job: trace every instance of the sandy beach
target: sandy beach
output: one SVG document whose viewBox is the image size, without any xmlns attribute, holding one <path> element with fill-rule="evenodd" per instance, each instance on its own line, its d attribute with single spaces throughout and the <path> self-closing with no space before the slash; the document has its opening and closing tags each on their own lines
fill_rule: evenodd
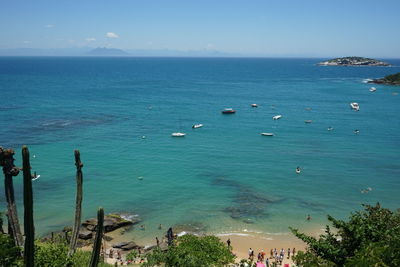
<svg viewBox="0 0 400 267">
<path fill-rule="evenodd" d="M 237 256 L 235 262 L 239 262 L 243 259 L 248 259 L 248 252 L 250 248 L 254 251 L 255 259 L 256 261 L 258 253 L 264 250 L 266 256 L 270 258 L 270 251 L 276 248 L 278 252 L 283 248 L 285 251 L 285 256 L 281 266 L 288 263 L 291 267 L 293 263 L 291 256 L 288 260 L 287 253 L 289 247 L 292 252 L 295 247 L 296 252 L 305 249 L 306 244 L 290 233 L 269 233 L 269 234 L 254 232 L 240 232 L 236 233 L 232 233 L 214 234 L 219 237 L 221 241 L 225 243 L 229 239 L 231 242 L 232 252 Z M 114 239 L 110 241 L 105 241 L 104 245 L 107 255 L 113 244 L 125 241 L 127 242 L 132 240 L 123 234 L 122 228 L 106 234 Z M 140 240 L 133 240 L 139 245 L 146 247 L 157 244 L 148 241 Z M 106 261 L 112 265 L 116 260 L 116 253 L 119 249 L 114 249 L 115 256 L 111 260 L 108 256 Z M 311 234 L 316 236 L 321 233 L 321 229 L 315 229 Z M 122 258 L 126 265 L 125 255 L 129 253 L 128 251 L 121 251 Z M 81 248 L 84 250 L 91 250 L 91 246 Z M 271 264 L 274 260 L 270 259 Z"/>
<path fill-rule="evenodd" d="M 278 252 L 283 248 L 286 254 L 289 247 L 292 251 L 294 247 L 297 251 L 305 249 L 305 243 L 290 234 L 286 235 L 278 235 L 265 237 L 260 235 L 254 235 L 248 236 L 240 235 L 234 234 L 236 235 L 229 235 L 219 236 L 221 241 L 225 242 L 230 238 L 233 253 L 237 256 L 236 262 L 238 262 L 242 259 L 248 259 L 248 252 L 250 248 L 254 250 L 255 258 L 256 259 L 259 252 L 264 251 L 269 258 L 270 255 L 270 250 L 276 248 Z M 282 263 L 283 264 L 289 263 L 290 265 L 294 262 L 290 259 L 287 259 L 287 253 Z"/>
</svg>

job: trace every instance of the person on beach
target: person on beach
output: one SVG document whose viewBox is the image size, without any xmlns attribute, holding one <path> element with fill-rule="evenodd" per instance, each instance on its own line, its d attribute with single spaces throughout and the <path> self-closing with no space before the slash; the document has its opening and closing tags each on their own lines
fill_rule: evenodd
<svg viewBox="0 0 400 267">
<path fill-rule="evenodd" d="M 249 260 L 253 261 L 254 257 L 254 252 L 251 247 L 249 250 Z"/>
<path fill-rule="evenodd" d="M 262 248 L 261 253 L 261 262 L 264 261 L 265 256 L 266 254 Z"/>
<path fill-rule="evenodd" d="M 158 237 L 156 237 L 156 242 L 158 248 L 159 246 L 159 242 L 160 244 Z"/>
<path fill-rule="evenodd" d="M 109 258 L 113 258 L 113 250 L 112 247 L 109 251 Z"/>
<path fill-rule="evenodd" d="M 296 250 L 294 247 L 292 251 L 292 256 L 295 256 Z"/>
<path fill-rule="evenodd" d="M 288 249 L 288 254 L 287 259 L 291 258 L 290 257 L 290 255 L 291 251 L 289 247 Z"/>
<path fill-rule="evenodd" d="M 117 260 L 121 260 L 121 253 L 118 249 L 117 254 Z"/>
<path fill-rule="evenodd" d="M 273 256 L 273 249 L 271 247 L 270 253 L 270 257 L 272 260 Z"/>
<path fill-rule="evenodd" d="M 308 220 L 306 221 L 310 221 L 311 219 L 311 218 L 310 214 L 308 214 L 306 219 Z"/>
<path fill-rule="evenodd" d="M 231 242 L 229 237 L 227 241 L 226 240 L 228 248 L 231 248 Z"/>
<path fill-rule="evenodd" d="M 162 224 L 159 224 L 158 229 L 161 230 L 162 228 Z"/>
<path fill-rule="evenodd" d="M 269 267 L 269 260 L 267 256 L 265 264 L 267 266 L 265 267 Z"/>
</svg>

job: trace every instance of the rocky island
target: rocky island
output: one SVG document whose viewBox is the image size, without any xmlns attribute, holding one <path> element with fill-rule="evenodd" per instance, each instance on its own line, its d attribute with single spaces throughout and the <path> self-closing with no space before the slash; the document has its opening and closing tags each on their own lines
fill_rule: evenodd
<svg viewBox="0 0 400 267">
<path fill-rule="evenodd" d="M 380 84 L 395 85 L 400 85 L 400 73 L 395 73 L 397 74 L 388 75 L 383 78 L 378 79 L 374 79 L 370 81 L 367 82 L 370 83 Z"/>
<path fill-rule="evenodd" d="M 323 66 L 391 66 L 389 63 L 374 59 L 361 57 L 343 57 L 341 58 L 337 58 L 322 62 L 318 63 L 318 65 Z"/>
</svg>

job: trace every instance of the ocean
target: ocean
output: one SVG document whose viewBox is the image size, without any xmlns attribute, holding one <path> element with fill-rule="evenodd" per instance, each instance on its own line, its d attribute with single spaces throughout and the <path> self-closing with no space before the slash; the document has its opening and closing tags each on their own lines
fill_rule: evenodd
<svg viewBox="0 0 400 267">
<path fill-rule="evenodd" d="M 267 235 L 287 235 L 289 225 L 307 231 L 327 223 L 326 214 L 345 219 L 353 211 L 362 209 L 361 205 L 379 202 L 386 208 L 399 209 L 400 191 L 400 86 L 375 85 L 377 92 L 370 92 L 366 80 L 400 72 L 400 60 L 387 60 L 393 67 L 354 67 L 316 66 L 321 59 L 224 58 L 134 58 L 0 57 L 0 146 L 16 149 L 16 164 L 21 166 L 21 145 L 29 146 L 32 167 L 41 177 L 33 182 L 36 232 L 39 236 L 72 224 L 74 218 L 75 190 L 74 149 L 80 149 L 84 176 L 83 218 L 94 217 L 99 206 L 104 207 L 106 213 L 120 212 L 139 216 L 146 227 L 145 232 L 137 227 L 126 233 L 137 240 L 149 240 L 162 233 L 158 225 L 198 230 L 215 234 L 254 232 Z M 19 214 L 22 219 L 22 173 L 14 179 Z M 237 112 L 232 115 L 221 115 L 223 108 L 234 108 Z M 6 210 L 4 193 L 0 193 L 0 210 Z M 350 109 L 350 102 L 359 102 L 359 113 Z M 185 132 L 184 138 L 171 137 L 172 132 Z M 205 124 L 201 129 L 191 129 L 194 123 Z M 273 132 L 274 136 L 261 136 L 260 132 Z M 283 115 L 279 121 L 271 118 L 278 114 Z M 299 175 L 294 171 L 298 165 L 302 170 Z M 304 220 L 309 213 L 312 221 Z M 0 192 L 4 192 L 4 185 L 0 184 Z M 360 192 L 370 187 L 372 191 Z M 257 108 L 250 107 L 254 103 L 258 104 Z"/>
</svg>

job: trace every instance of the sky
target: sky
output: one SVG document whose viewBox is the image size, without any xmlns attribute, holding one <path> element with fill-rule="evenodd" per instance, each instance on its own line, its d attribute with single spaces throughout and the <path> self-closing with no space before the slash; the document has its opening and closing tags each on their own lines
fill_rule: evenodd
<svg viewBox="0 0 400 267">
<path fill-rule="evenodd" d="M 78 0 L 37 0 L 33 1 L 13 0 L 0 0 L 0 49 L 29 48 L 52 49 L 90 47 L 110 47 L 128 50 L 152 50 L 163 49 L 187 51 L 191 50 L 218 51 L 237 55 L 262 56 L 328 57 L 333 56 L 365 56 L 383 58 L 400 58 L 400 0 L 237 0 Z"/>
</svg>

